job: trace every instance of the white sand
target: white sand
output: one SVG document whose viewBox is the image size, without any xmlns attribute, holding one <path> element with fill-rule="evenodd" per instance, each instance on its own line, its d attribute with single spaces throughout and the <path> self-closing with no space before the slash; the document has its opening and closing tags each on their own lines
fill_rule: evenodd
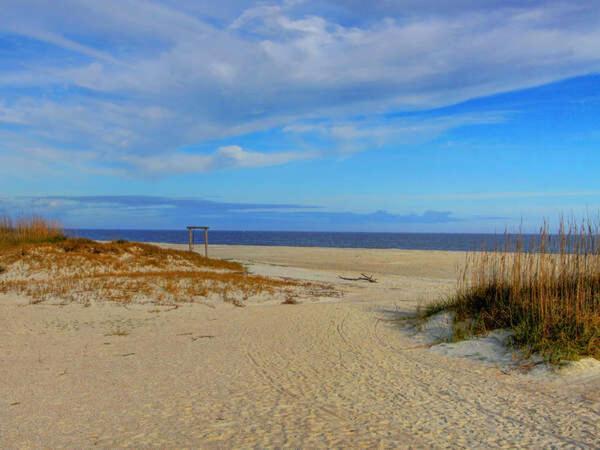
<svg viewBox="0 0 600 450">
<path fill-rule="evenodd" d="M 465 256 L 457 253 L 213 246 L 212 255 L 245 260 L 255 273 L 335 282 L 345 296 L 322 303 L 308 302 L 298 305 L 263 304 L 246 307 L 189 305 L 170 311 L 150 306 L 122 307 L 112 304 L 56 306 L 30 305 L 5 295 L 0 303 L 0 448 L 152 447 L 157 448 L 339 447 L 598 448 L 600 444 L 600 378 L 593 376 L 560 384 L 550 379 L 503 372 L 497 367 L 467 358 L 443 355 L 416 341 L 390 319 L 453 290 L 456 264 Z M 360 272 L 374 273 L 378 284 L 339 281 L 337 274 L 354 276 Z"/>
<path fill-rule="evenodd" d="M 585 358 L 576 362 L 564 361 L 557 365 L 547 363 L 540 355 L 534 354 L 529 356 L 511 346 L 510 339 L 513 334 L 510 330 L 503 329 L 493 330 L 485 335 L 472 337 L 468 339 L 455 341 L 453 337 L 453 313 L 442 312 L 431 317 L 424 323 L 411 324 L 405 327 L 406 332 L 410 333 L 416 342 L 422 342 L 429 346 L 431 351 L 447 356 L 472 359 L 486 364 L 493 365 L 505 373 L 517 371 L 526 376 L 544 377 L 548 382 L 550 378 L 564 382 L 581 382 L 585 379 L 590 381 L 600 376 L 600 362 L 592 358 Z"/>
</svg>

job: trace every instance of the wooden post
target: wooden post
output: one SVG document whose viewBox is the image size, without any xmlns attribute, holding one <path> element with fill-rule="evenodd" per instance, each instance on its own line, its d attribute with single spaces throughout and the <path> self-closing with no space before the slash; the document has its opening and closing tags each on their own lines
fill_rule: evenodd
<svg viewBox="0 0 600 450">
<path fill-rule="evenodd" d="M 205 257 L 208 258 L 208 228 L 204 228 L 204 237 L 205 253 Z"/>
<path fill-rule="evenodd" d="M 193 251 L 194 239 L 194 230 L 199 229 L 205 230 L 204 231 L 204 241 L 205 253 L 205 257 L 208 258 L 208 231 L 209 227 L 205 226 L 188 226 L 187 229 L 188 229 L 189 237 L 189 251 L 191 252 Z"/>
</svg>

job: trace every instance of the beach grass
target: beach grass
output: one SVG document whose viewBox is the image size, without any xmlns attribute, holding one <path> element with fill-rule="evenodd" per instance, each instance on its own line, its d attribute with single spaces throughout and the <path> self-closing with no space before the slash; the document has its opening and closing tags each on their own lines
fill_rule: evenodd
<svg viewBox="0 0 600 450">
<path fill-rule="evenodd" d="M 163 304 L 172 304 L 216 297 L 241 306 L 248 298 L 265 293 L 272 294 L 277 290 L 283 296 L 307 284 L 290 280 L 276 279 L 248 274 L 243 265 L 237 262 L 203 257 L 198 253 L 127 241 L 99 242 L 86 239 L 66 237 L 59 225 L 39 218 L 15 221 L 5 218 L 0 220 L 0 275 L 0 293 L 14 293 L 28 297 L 31 303 L 39 303 L 50 300 L 70 303 L 77 302 L 89 306 L 91 301 L 112 301 L 121 303 L 148 302 Z"/>
<path fill-rule="evenodd" d="M 50 242 L 59 242 L 66 239 L 63 229 L 59 223 L 47 220 L 36 216 L 14 220 L 8 216 L 2 216 L 0 219 L 0 247 L 12 246 L 22 244 L 28 244 Z"/>
<path fill-rule="evenodd" d="M 600 235 L 598 227 L 588 221 L 582 225 L 570 220 L 568 224 L 562 219 L 557 234 L 551 234 L 546 223 L 540 230 L 539 235 L 527 242 L 523 236 L 507 236 L 503 248 L 469 254 L 460 276 L 456 293 L 451 297 L 430 305 L 420 312 L 421 317 L 426 318 L 443 311 L 454 311 L 454 339 L 461 339 L 474 335 L 483 334 L 494 329 L 509 329 L 513 332 L 512 343 L 527 354 L 538 353 L 553 363 L 588 356 L 600 358 Z"/>
</svg>

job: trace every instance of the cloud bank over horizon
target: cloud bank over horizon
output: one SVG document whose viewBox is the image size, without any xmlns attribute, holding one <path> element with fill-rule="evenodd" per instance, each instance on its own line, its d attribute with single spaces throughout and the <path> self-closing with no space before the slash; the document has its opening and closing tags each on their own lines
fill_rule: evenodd
<svg viewBox="0 0 600 450">
<path fill-rule="evenodd" d="M 0 214 L 23 216 L 39 215 L 57 220 L 68 228 L 100 228 L 127 229 L 131 228 L 182 229 L 193 223 L 210 224 L 211 228 L 237 230 L 274 230 L 357 231 L 367 227 L 374 231 L 397 231 L 404 225 L 440 225 L 462 221 L 449 211 L 428 211 L 403 215 L 392 214 L 385 211 L 366 213 L 356 213 L 344 211 L 330 211 L 313 206 L 286 204 L 240 203 L 219 202 L 197 198 L 176 198 L 145 196 L 50 196 L 39 197 L 0 198 Z"/>
</svg>

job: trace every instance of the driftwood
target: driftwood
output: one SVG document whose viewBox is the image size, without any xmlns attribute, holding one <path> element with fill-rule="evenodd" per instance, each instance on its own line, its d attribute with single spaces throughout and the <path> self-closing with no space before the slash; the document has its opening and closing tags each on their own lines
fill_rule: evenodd
<svg viewBox="0 0 600 450">
<path fill-rule="evenodd" d="M 199 335 L 201 336 L 192 337 L 191 340 L 193 341 L 197 341 L 199 339 L 212 339 L 216 337 L 213 335 Z"/>
<path fill-rule="evenodd" d="M 339 276 L 338 277 L 343 280 L 350 281 L 366 281 L 371 283 L 375 283 L 378 281 L 371 275 L 367 275 L 361 272 L 361 276 L 356 278 Z"/>
</svg>

